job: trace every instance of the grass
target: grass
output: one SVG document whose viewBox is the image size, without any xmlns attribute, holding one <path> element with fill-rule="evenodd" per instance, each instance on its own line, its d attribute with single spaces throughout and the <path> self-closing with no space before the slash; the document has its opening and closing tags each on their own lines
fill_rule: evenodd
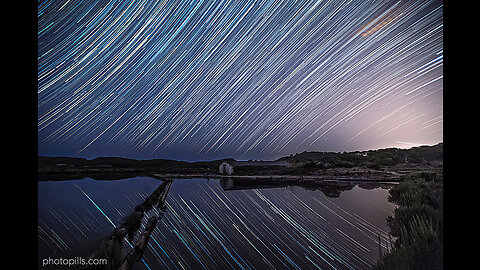
<svg viewBox="0 0 480 270">
<path fill-rule="evenodd" d="M 373 268 L 377 270 L 390 269 L 388 270 L 401 269 L 405 270 L 414 269 L 443 269 L 443 180 L 441 175 L 430 172 L 416 172 L 408 175 L 404 178 L 404 182 L 391 189 L 390 192 L 389 200 L 397 204 L 398 208 L 395 210 L 394 215 L 387 220 L 391 235 L 395 237 L 392 249 L 388 253 L 384 254 Z"/>
</svg>

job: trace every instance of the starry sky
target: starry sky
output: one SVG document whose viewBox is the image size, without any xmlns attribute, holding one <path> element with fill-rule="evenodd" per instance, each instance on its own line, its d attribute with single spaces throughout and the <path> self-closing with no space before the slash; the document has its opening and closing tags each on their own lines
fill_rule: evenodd
<svg viewBox="0 0 480 270">
<path fill-rule="evenodd" d="M 89 158 L 100 156 L 118 156 L 141 159 L 162 158 L 192 161 L 231 157 L 239 160 L 258 159 L 269 160 L 304 151 L 351 151 L 395 147 L 402 148 L 443 142 L 443 1 L 371 1 L 359 0 L 311 1 L 193 0 L 177 1 L 163 0 L 113 1 L 39 0 L 38 5 L 38 154 L 50 156 L 73 156 Z"/>
</svg>

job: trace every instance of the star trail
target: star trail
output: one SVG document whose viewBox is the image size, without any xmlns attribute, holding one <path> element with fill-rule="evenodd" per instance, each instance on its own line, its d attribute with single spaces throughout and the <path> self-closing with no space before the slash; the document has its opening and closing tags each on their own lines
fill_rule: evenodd
<svg viewBox="0 0 480 270">
<path fill-rule="evenodd" d="M 137 263 L 135 269 L 370 269 L 378 258 L 379 238 L 382 251 L 389 249 L 388 229 L 386 219 L 396 206 L 387 201 L 388 190 L 380 188 L 366 189 L 356 186 L 349 190 L 342 192 L 338 198 L 329 197 L 318 190 L 309 190 L 299 187 L 223 190 L 219 179 L 175 179 L 166 200 L 167 209 L 151 235 L 142 263 Z M 87 257 L 100 245 L 98 241 L 110 233 L 112 228 L 120 225 L 122 219 L 147 198 L 160 184 L 159 180 L 147 176 L 111 181 L 100 181 L 87 178 L 79 180 L 39 182 L 38 252 L 40 257 L 74 255 Z M 160 210 L 154 208 L 146 212 L 142 220 L 143 227 L 151 216 L 160 216 Z M 131 244 L 122 246 L 127 253 L 131 249 Z M 139 238 L 139 231 L 133 239 Z"/>
<path fill-rule="evenodd" d="M 301 151 L 351 151 L 438 143 L 443 141 L 443 1 L 208 1 L 147 1 L 38 1 L 38 147 L 40 155 L 58 155 L 90 157 L 114 155 L 136 158 L 166 158 L 188 160 L 201 160 L 230 157 L 241 159 L 272 159 Z"/>
</svg>

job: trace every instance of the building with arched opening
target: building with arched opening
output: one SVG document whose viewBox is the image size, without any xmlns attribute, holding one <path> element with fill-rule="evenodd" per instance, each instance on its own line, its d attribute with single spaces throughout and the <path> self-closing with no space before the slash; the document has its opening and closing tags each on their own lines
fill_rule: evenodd
<svg viewBox="0 0 480 270">
<path fill-rule="evenodd" d="M 233 166 L 225 162 L 224 162 L 219 166 L 219 170 L 220 174 L 225 174 L 229 175 L 233 174 L 234 170 L 233 171 Z"/>
</svg>

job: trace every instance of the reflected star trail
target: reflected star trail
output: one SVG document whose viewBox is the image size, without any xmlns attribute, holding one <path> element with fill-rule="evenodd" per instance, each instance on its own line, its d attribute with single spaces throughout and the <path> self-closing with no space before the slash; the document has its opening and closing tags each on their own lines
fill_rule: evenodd
<svg viewBox="0 0 480 270">
<path fill-rule="evenodd" d="M 387 218 L 396 206 L 387 201 L 388 190 L 380 188 L 364 189 L 358 186 L 342 192 L 339 197 L 329 197 L 319 190 L 308 190 L 298 187 L 234 190 L 223 190 L 219 179 L 175 179 L 166 200 L 166 209 L 164 216 L 156 207 L 146 212 L 142 220 L 143 227 L 152 216 L 162 216 L 152 234 L 141 263 L 135 264 L 134 269 L 370 269 L 378 258 L 379 250 L 378 237 L 383 252 L 389 248 Z M 136 206 L 142 203 L 162 182 L 150 177 L 136 177 L 122 180 L 106 181 L 88 179 L 63 181 L 45 181 L 38 184 L 39 191 L 38 244 L 39 257 L 75 255 L 89 257 L 100 245 L 99 240 L 111 234 L 112 227 L 118 227 L 124 217 L 130 214 Z M 123 245 L 125 255 L 132 246 Z M 141 233 L 136 232 L 134 243 Z"/>
<path fill-rule="evenodd" d="M 439 143 L 443 141 L 443 9 L 441 1 L 148 1 L 38 1 L 38 142 L 40 155 L 61 155 L 89 157 L 115 155 L 137 158 L 167 158 L 193 160 L 232 157 L 240 159 L 270 159 L 305 150 L 349 151 Z"/>
</svg>

